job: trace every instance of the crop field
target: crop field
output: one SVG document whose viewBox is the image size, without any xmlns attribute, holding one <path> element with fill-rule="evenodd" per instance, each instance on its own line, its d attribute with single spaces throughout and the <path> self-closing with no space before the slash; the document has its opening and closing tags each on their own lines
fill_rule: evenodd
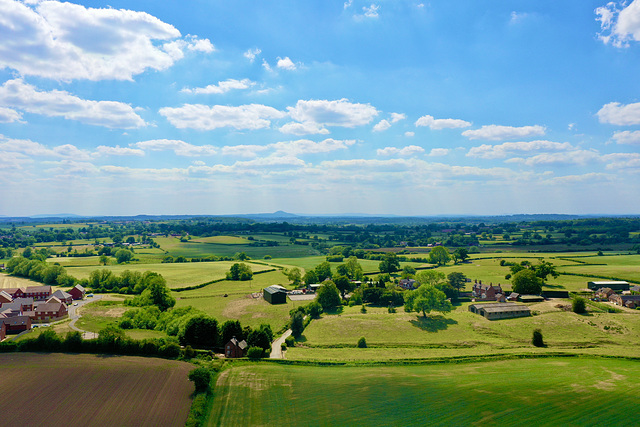
<svg viewBox="0 0 640 427">
<path fill-rule="evenodd" d="M 32 286 L 41 286 L 42 284 L 38 282 L 32 281 L 28 279 L 19 277 L 11 276 L 0 272 L 0 289 L 7 288 L 13 288 L 20 287 L 24 288 Z"/>
<path fill-rule="evenodd" d="M 224 278 L 229 269 L 236 262 L 223 261 L 218 262 L 159 263 L 151 264 L 132 264 L 110 265 L 102 267 L 91 266 L 69 267 L 67 270 L 70 275 L 79 279 L 89 278 L 90 273 L 98 268 L 103 269 L 107 269 L 118 275 L 126 270 L 142 272 L 149 271 L 155 272 L 161 274 L 166 280 L 169 288 L 178 288 L 197 285 L 215 280 Z M 272 267 L 260 264 L 248 263 L 254 273 L 257 272 L 272 269 Z"/>
<path fill-rule="evenodd" d="M 635 331 L 640 330 L 640 311 L 626 310 L 622 313 L 604 313 L 596 312 L 580 315 L 555 307 L 559 304 L 570 305 L 570 300 L 551 300 L 540 303 L 530 304 L 530 308 L 540 314 L 529 317 L 491 321 L 468 311 L 468 303 L 464 303 L 451 312 L 444 315 L 435 312 L 426 318 L 415 313 L 405 313 L 401 307 L 396 313 L 388 313 L 386 308 L 368 307 L 365 314 L 361 313 L 359 307 L 345 307 L 339 315 L 325 315 L 309 324 L 297 346 L 286 351 L 288 359 L 343 360 L 377 360 L 444 357 L 460 355 L 544 352 L 588 353 L 633 356 L 640 341 L 640 337 Z M 531 345 L 532 330 L 541 328 L 547 348 L 536 348 Z M 365 337 L 368 349 L 355 348 L 359 337 Z"/>
<path fill-rule="evenodd" d="M 3 425 L 50 425 L 83 426 L 89 425 L 184 426 L 190 407 L 193 386 L 187 379 L 188 372 L 194 367 L 187 363 L 154 358 L 84 355 L 11 353 L 0 355 L 0 376 L 3 389 L 10 390 L 17 396 L 28 396 L 28 408 L 18 407 L 13 399 L 1 399 L 0 404 Z"/>
<path fill-rule="evenodd" d="M 629 360 L 567 357 L 413 366 L 337 367 L 289 366 L 266 364 L 238 366 L 225 371 L 218 377 L 214 406 L 209 419 L 209 426 L 230 425 L 350 425 L 382 426 L 387 425 L 470 425 L 481 424 L 502 425 L 621 425 L 633 423 L 628 414 L 635 414 L 640 384 L 635 380 L 640 373 L 640 362 Z M 260 404 L 247 405 L 248 401 Z"/>
<path fill-rule="evenodd" d="M 202 237 L 194 238 L 189 241 L 192 243 L 212 243 L 232 245 L 242 244 L 250 244 L 251 242 L 245 238 L 234 236 L 213 236 L 209 237 Z"/>
</svg>

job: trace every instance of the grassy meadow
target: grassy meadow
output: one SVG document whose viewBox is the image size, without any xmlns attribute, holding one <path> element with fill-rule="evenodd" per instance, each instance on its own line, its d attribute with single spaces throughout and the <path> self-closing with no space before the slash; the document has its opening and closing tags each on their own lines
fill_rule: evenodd
<svg viewBox="0 0 640 427">
<path fill-rule="evenodd" d="M 365 425 L 369 426 L 398 425 L 468 425 L 481 424 L 502 425 L 627 425 L 633 422 L 629 415 L 635 413 L 640 384 L 635 380 L 640 373 L 640 361 L 630 360 L 564 357 L 560 358 L 522 359 L 452 364 L 437 364 L 417 366 L 378 366 L 336 367 L 294 366 L 274 364 L 240 365 L 222 372 L 217 379 L 215 398 L 208 425 Z"/>
</svg>

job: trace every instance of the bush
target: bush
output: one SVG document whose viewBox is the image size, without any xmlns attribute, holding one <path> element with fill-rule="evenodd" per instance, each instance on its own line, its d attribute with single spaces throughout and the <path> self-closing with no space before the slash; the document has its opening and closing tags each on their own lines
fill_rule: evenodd
<svg viewBox="0 0 640 427">
<path fill-rule="evenodd" d="M 281 349 L 282 351 L 286 351 L 287 350 L 287 346 L 286 342 L 285 342 L 281 344 Z"/>
<path fill-rule="evenodd" d="M 194 382 L 195 387 L 195 391 L 198 393 L 206 392 L 209 388 L 211 377 L 210 371 L 207 368 L 201 367 L 191 371 L 188 376 L 190 381 Z"/>
<path fill-rule="evenodd" d="M 296 342 L 294 337 L 292 336 L 290 336 L 285 339 L 285 344 L 286 342 L 287 347 L 294 347 Z"/>
<path fill-rule="evenodd" d="M 361 307 L 360 312 L 364 314 L 367 313 L 367 310 L 364 304 Z"/>
<path fill-rule="evenodd" d="M 580 297 L 577 297 L 573 299 L 572 304 L 572 311 L 575 313 L 580 314 L 584 314 L 586 311 L 586 302 L 584 298 Z"/>
<path fill-rule="evenodd" d="M 254 360 L 262 358 L 264 352 L 262 348 L 258 347 L 250 347 L 247 352 L 247 357 Z"/>
<path fill-rule="evenodd" d="M 542 333 L 540 329 L 535 329 L 533 332 L 532 343 L 534 346 L 539 347 L 545 347 L 545 346 Z"/>
<path fill-rule="evenodd" d="M 358 340 L 357 347 L 360 348 L 367 348 L 366 338 L 362 337 Z"/>
</svg>

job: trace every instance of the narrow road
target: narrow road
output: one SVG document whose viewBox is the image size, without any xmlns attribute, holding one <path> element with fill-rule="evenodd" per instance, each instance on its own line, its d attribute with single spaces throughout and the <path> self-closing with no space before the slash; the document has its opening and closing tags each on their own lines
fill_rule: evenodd
<svg viewBox="0 0 640 427">
<path fill-rule="evenodd" d="M 97 338 L 98 334 L 97 333 L 85 331 L 75 326 L 77 320 L 81 317 L 78 313 L 78 309 L 86 304 L 102 299 L 102 295 L 98 295 L 90 299 L 86 299 L 78 302 L 77 306 L 73 305 L 73 304 L 69 306 L 69 317 L 71 321 L 69 325 L 71 329 L 82 333 L 83 339 L 92 339 Z"/>
<path fill-rule="evenodd" d="M 284 332 L 282 336 L 275 340 L 272 344 L 272 349 L 270 354 L 270 358 L 279 359 L 284 359 L 284 353 L 282 352 L 281 345 L 285 342 L 286 338 L 292 334 L 292 330 L 288 328 L 288 330 Z"/>
</svg>

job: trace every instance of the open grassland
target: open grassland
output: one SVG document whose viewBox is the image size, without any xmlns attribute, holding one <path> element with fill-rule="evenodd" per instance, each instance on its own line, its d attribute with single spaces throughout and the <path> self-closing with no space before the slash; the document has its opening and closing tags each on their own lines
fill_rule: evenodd
<svg viewBox="0 0 640 427">
<path fill-rule="evenodd" d="M 4 390 L 11 390 L 17 396 L 28 396 L 28 407 L 18 407 L 13 399 L 1 399 L 0 412 L 3 425 L 55 425 L 78 426 L 96 425 L 165 426 L 184 426 L 191 403 L 190 395 L 194 388 L 187 378 L 188 372 L 194 368 L 188 363 L 153 358 L 109 356 L 54 354 L 10 353 L 0 355 L 0 378 Z"/>
<path fill-rule="evenodd" d="M 196 239 L 189 241 L 181 242 L 179 238 L 171 237 L 158 237 L 155 240 L 163 250 L 167 251 L 170 256 L 184 256 L 188 258 L 195 257 L 206 257 L 211 255 L 224 256 L 232 256 L 239 252 L 244 252 L 253 259 L 262 259 L 265 255 L 269 255 L 273 257 L 302 257 L 319 254 L 318 252 L 310 246 L 302 245 L 295 245 L 283 243 L 279 246 L 252 246 L 248 244 L 200 242 Z M 233 236 L 218 236 L 218 239 L 225 238 L 229 238 Z"/>
<path fill-rule="evenodd" d="M 142 272 L 149 271 L 155 272 L 161 274 L 165 279 L 169 288 L 179 288 L 203 284 L 214 280 L 223 279 L 230 268 L 236 262 L 223 261 L 218 262 L 159 263 L 151 264 L 132 264 L 110 265 L 98 268 L 103 269 L 107 269 L 118 275 L 126 270 Z M 80 266 L 78 267 L 70 267 L 66 270 L 70 275 L 79 279 L 89 278 L 90 273 L 99 267 L 93 266 Z M 248 263 L 254 273 L 274 268 L 261 264 Z"/>
<path fill-rule="evenodd" d="M 262 323 L 270 324 L 274 331 L 278 331 L 285 325 L 289 318 L 289 311 L 297 306 L 307 304 L 308 301 L 293 302 L 288 299 L 286 304 L 271 305 L 261 297 L 255 298 L 251 295 L 261 292 L 263 288 L 273 284 L 287 285 L 288 281 L 280 271 L 275 271 L 257 275 L 250 281 L 223 281 L 211 284 L 196 290 L 180 292 L 174 292 L 173 296 L 177 299 L 176 307 L 188 306 L 190 305 L 214 317 L 221 322 L 228 320 L 240 320 L 243 326 L 257 327 Z"/>
<path fill-rule="evenodd" d="M 38 282 L 33 281 L 24 278 L 12 276 L 2 273 L 0 273 L 0 289 L 7 288 L 15 288 L 19 287 L 24 288 L 32 286 L 42 286 L 42 284 Z"/>
<path fill-rule="evenodd" d="M 478 424 L 509 425 L 627 425 L 634 422 L 630 417 L 636 410 L 640 384 L 635 380 L 640 373 L 640 362 L 631 360 L 578 358 L 542 358 L 451 364 L 437 364 L 422 366 L 342 367 L 289 366 L 266 364 L 237 366 L 223 372 L 218 378 L 214 404 L 208 425 L 365 425 L 369 426 L 398 425 L 473 425 Z"/>
<path fill-rule="evenodd" d="M 81 316 L 76 323 L 76 327 L 83 330 L 96 333 L 110 325 L 115 325 L 121 318 L 125 311 L 131 308 L 124 305 L 124 299 L 117 296 L 110 296 L 83 306 L 78 308 L 78 314 Z"/>
<path fill-rule="evenodd" d="M 252 243 L 248 240 L 246 238 L 234 236 L 212 236 L 210 237 L 202 237 L 194 238 L 189 241 L 191 243 L 215 243 L 220 244 L 235 245 L 239 244 L 242 245 Z"/>
<path fill-rule="evenodd" d="M 296 347 L 287 350 L 287 359 L 336 360 L 385 360 L 394 359 L 447 357 L 460 355 L 543 352 L 588 353 L 633 356 L 640 343 L 640 336 L 636 333 L 640 328 L 640 311 L 627 310 L 622 313 L 591 313 L 580 315 L 557 308 L 557 304 L 570 305 L 570 300 L 553 300 L 530 304 L 531 309 L 540 314 L 529 317 L 491 321 L 468 311 L 468 303 L 463 304 L 444 316 L 436 313 L 426 317 L 412 313 L 404 313 L 401 307 L 397 313 L 388 313 L 386 308 L 369 307 L 364 315 L 358 307 L 345 307 L 340 315 L 323 315 L 321 319 L 313 320 L 305 330 L 302 338 Z M 536 348 L 531 345 L 532 330 L 540 328 L 547 348 Z M 369 349 L 355 348 L 359 337 L 365 337 Z"/>
</svg>

